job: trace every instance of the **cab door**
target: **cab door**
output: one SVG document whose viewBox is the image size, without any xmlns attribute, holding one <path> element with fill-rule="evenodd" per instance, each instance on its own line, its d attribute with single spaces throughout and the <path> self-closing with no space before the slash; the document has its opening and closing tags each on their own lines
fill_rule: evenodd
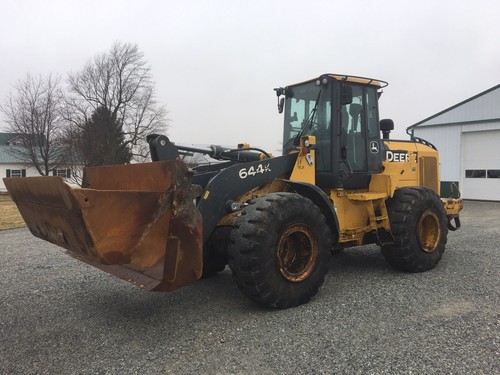
<svg viewBox="0 0 500 375">
<path fill-rule="evenodd" d="M 371 174 L 380 173 L 383 159 L 379 127 L 378 104 L 378 93 L 376 87 L 347 83 L 343 83 L 342 86 L 350 86 L 350 91 L 352 91 L 352 101 L 347 104 L 341 104 L 340 108 L 341 138 L 341 158 L 350 173 L 346 173 L 344 187 L 349 188 L 361 188 L 368 187 Z"/>
</svg>

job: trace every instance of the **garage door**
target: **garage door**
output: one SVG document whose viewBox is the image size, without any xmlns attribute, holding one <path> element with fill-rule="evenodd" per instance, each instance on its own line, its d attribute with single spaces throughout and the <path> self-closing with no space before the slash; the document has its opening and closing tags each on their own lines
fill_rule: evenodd
<svg viewBox="0 0 500 375">
<path fill-rule="evenodd" d="M 500 201 L 500 130 L 495 130 L 491 131 L 467 132 L 462 133 L 461 141 L 462 145 L 462 184 L 461 189 L 463 198 L 467 199 L 490 200 Z"/>
</svg>

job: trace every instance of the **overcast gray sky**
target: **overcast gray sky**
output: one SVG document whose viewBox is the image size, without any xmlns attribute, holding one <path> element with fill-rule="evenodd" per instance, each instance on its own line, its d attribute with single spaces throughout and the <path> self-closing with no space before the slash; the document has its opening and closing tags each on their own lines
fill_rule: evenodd
<svg viewBox="0 0 500 375">
<path fill-rule="evenodd" d="M 313 78 L 325 73 L 353 74 L 389 81 L 380 102 L 381 118 L 394 118 L 397 136 L 403 137 L 405 127 L 500 83 L 500 1 L 475 0 L 413 1 L 394 0 L 364 1 L 265 0 L 243 1 L 236 0 L 198 1 L 144 1 L 0 0 L 0 100 L 4 101 L 13 84 L 27 73 L 38 74 L 57 73 L 63 75 L 80 70 L 88 59 L 110 49 L 114 41 L 137 43 L 151 65 L 159 101 L 167 106 L 171 123 L 169 135 L 174 142 L 228 144 L 247 142 L 274 152 L 280 147 L 282 120 L 276 109 L 276 97 L 273 88 Z"/>
</svg>

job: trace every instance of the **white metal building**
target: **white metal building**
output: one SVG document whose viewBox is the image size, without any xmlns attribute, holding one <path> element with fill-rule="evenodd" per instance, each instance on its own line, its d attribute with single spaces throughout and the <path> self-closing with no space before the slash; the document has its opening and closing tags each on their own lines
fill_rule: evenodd
<svg viewBox="0 0 500 375">
<path fill-rule="evenodd" d="M 10 133 L 0 133 L 0 193 L 5 193 L 7 190 L 3 181 L 3 177 L 23 177 L 40 176 L 35 167 L 23 160 L 19 160 L 15 153 L 11 152 L 11 149 L 19 146 L 18 140 L 18 135 Z M 56 176 L 60 176 L 66 179 L 70 178 L 72 172 L 79 171 L 83 168 L 79 166 L 71 166 L 71 169 L 60 167 L 52 170 L 52 175 Z"/>
<path fill-rule="evenodd" d="M 413 125 L 407 128 L 417 137 L 422 138 L 434 144 L 439 151 L 441 168 L 441 196 L 450 196 L 454 183 L 458 186 L 464 199 L 491 200 L 500 201 L 500 84 L 457 104 Z"/>
</svg>

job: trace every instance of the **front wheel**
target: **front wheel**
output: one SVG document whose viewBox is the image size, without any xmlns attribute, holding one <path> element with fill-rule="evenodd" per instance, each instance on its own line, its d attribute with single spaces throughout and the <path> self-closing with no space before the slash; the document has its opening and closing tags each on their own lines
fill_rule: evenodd
<svg viewBox="0 0 500 375">
<path fill-rule="evenodd" d="M 446 213 L 442 201 L 434 191 L 423 187 L 406 187 L 396 191 L 393 198 L 387 201 L 388 212 L 392 233 L 395 239 L 394 244 L 382 247 L 382 253 L 389 264 L 398 269 L 411 272 L 422 272 L 434 268 L 440 261 L 444 252 L 448 234 Z"/>
<path fill-rule="evenodd" d="M 331 246 L 331 234 L 325 218 L 318 208 L 309 199 L 294 193 L 272 193 L 263 197 L 252 200 L 248 206 L 244 207 L 240 215 L 235 221 L 235 226 L 231 234 L 231 244 L 229 248 L 229 266 L 233 274 L 233 279 L 243 294 L 262 305 L 280 308 L 288 308 L 308 302 L 317 292 L 323 282 L 328 269 L 329 253 Z"/>
</svg>

